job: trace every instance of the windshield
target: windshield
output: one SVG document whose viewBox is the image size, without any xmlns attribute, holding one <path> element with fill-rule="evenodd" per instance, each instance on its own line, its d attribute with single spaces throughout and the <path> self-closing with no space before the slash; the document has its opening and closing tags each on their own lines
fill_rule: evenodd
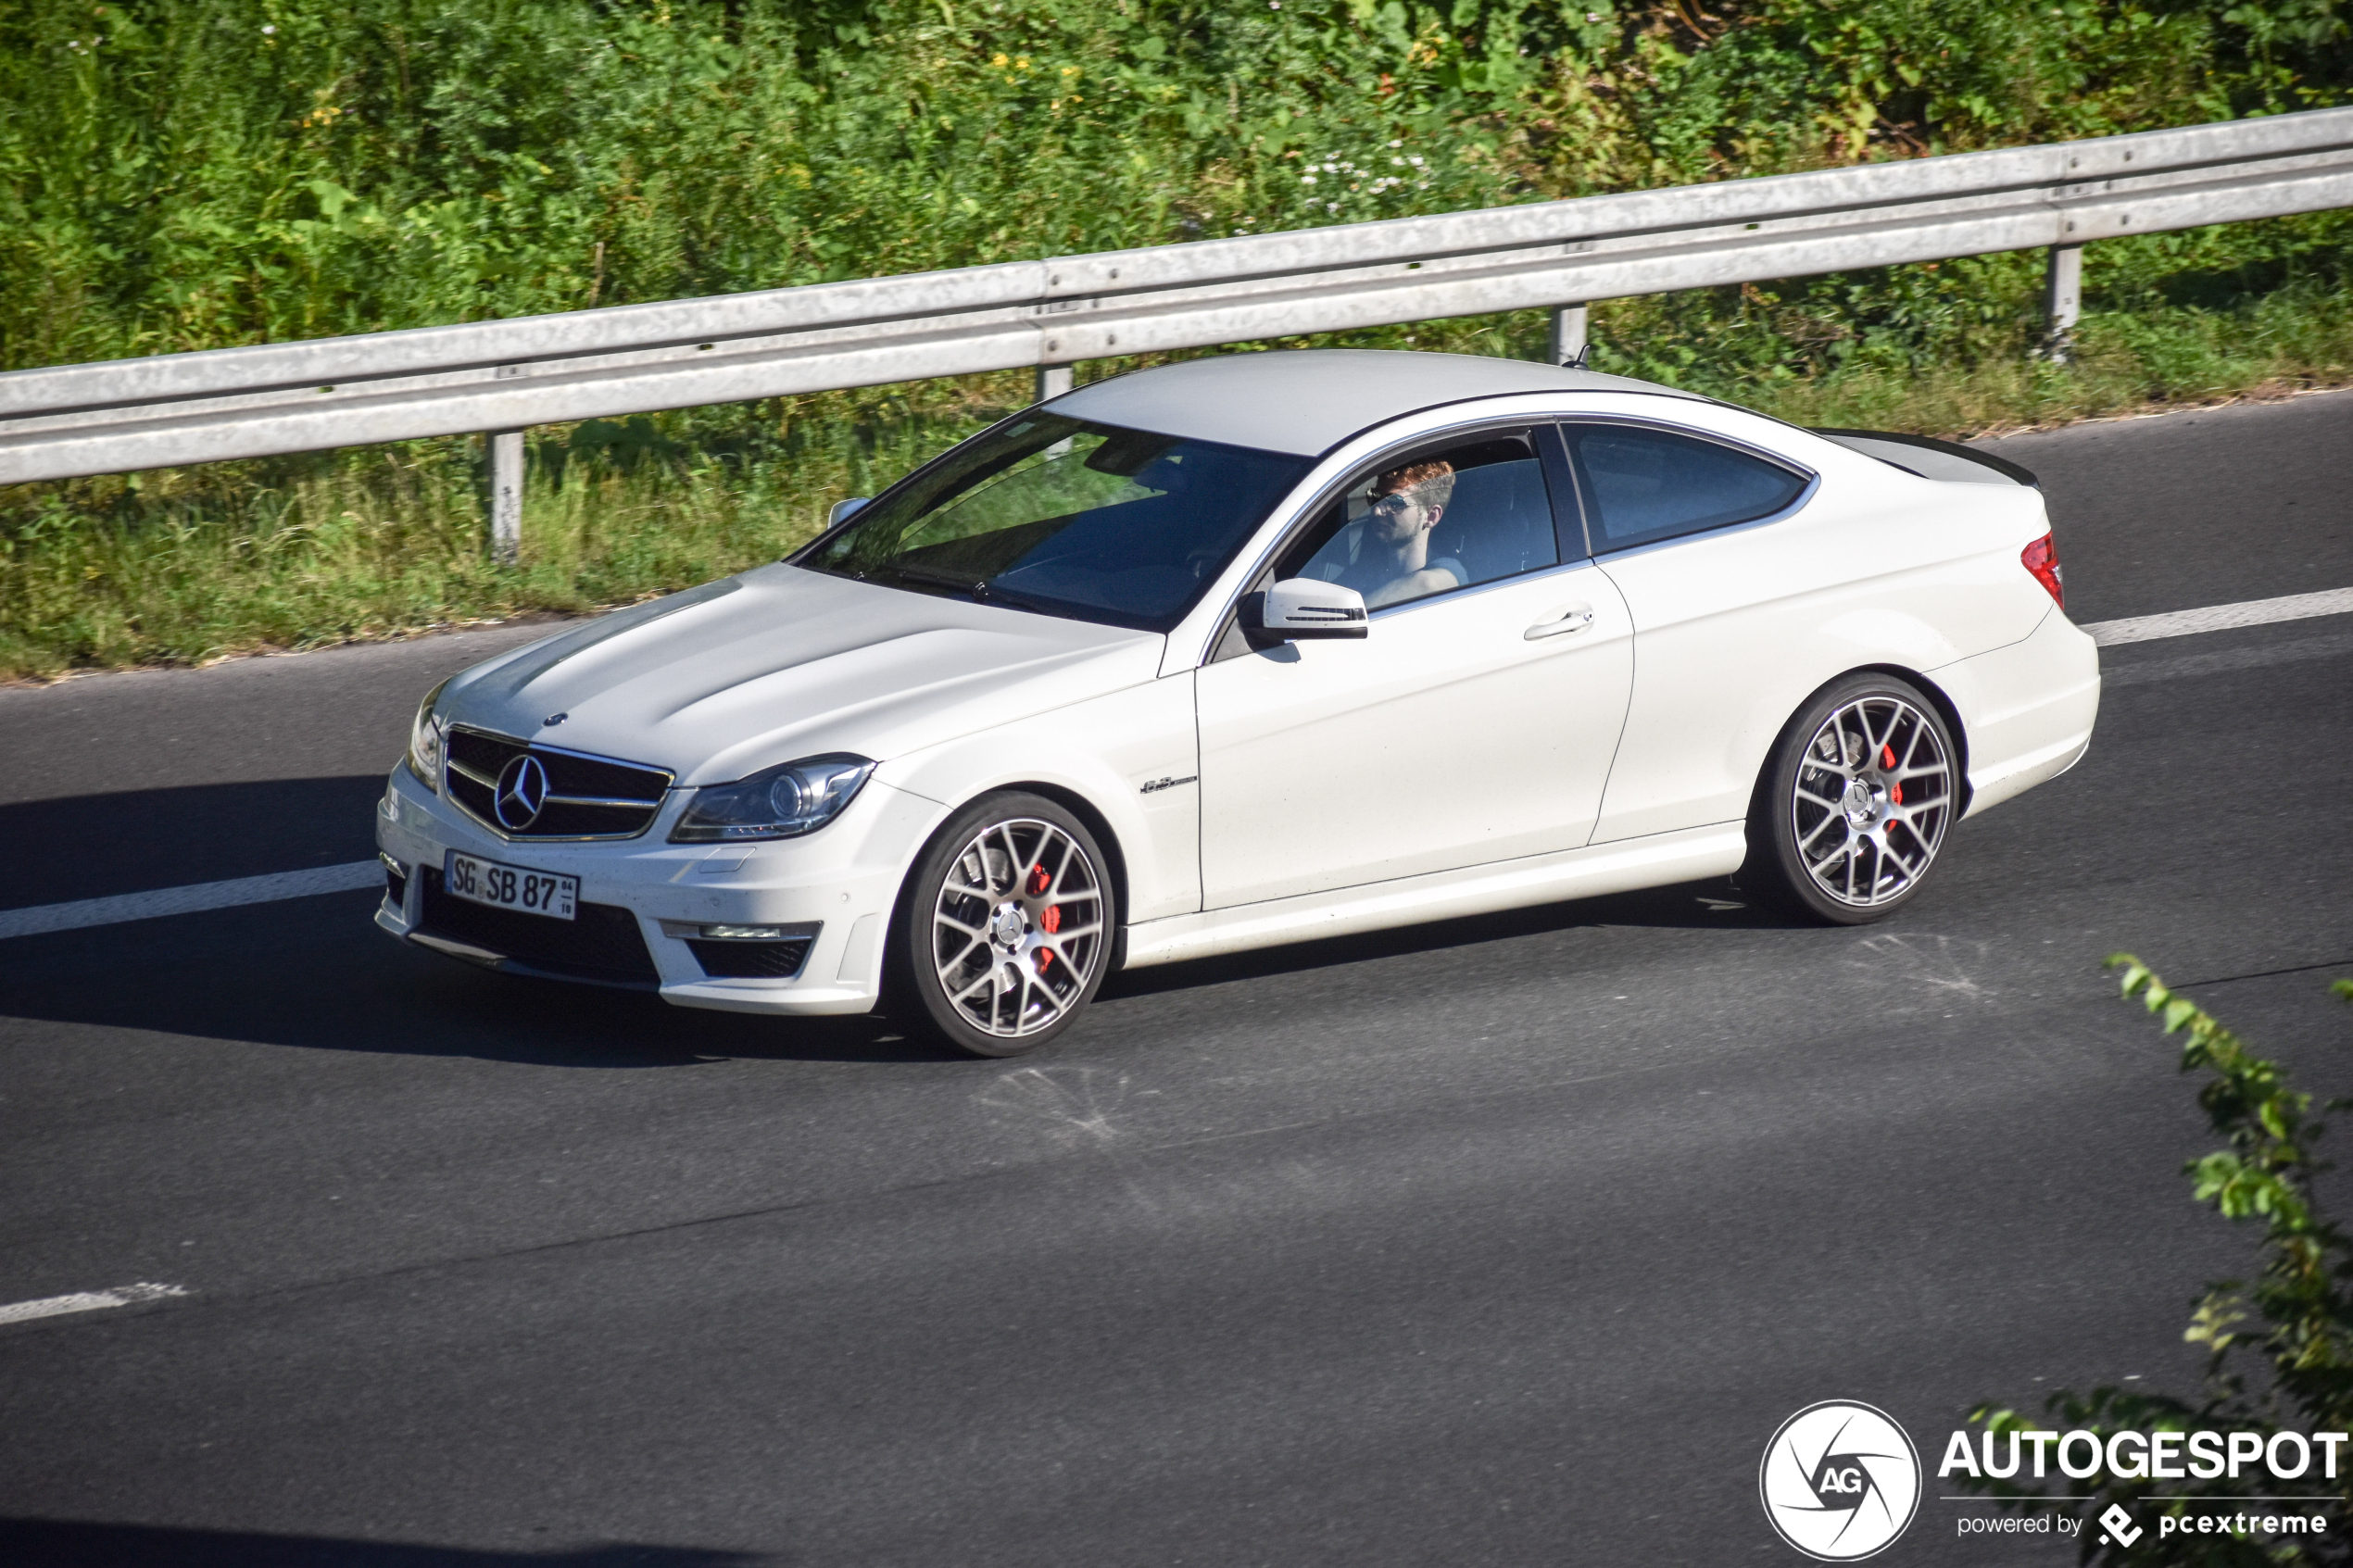
<svg viewBox="0 0 2353 1568">
<path fill-rule="evenodd" d="M 843 528 L 794 558 L 804 567 L 918 591 L 948 594 L 1057 615 L 1157 631 L 1170 630 L 1276 504 L 1310 468 L 1309 459 L 1033 414 L 984 433 L 857 513 Z"/>
</svg>

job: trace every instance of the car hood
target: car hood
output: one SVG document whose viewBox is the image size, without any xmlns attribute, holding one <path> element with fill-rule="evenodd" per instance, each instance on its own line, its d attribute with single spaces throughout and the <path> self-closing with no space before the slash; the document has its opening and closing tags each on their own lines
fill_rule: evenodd
<svg viewBox="0 0 2353 1568">
<path fill-rule="evenodd" d="M 1165 640 L 1160 635 L 894 589 L 775 564 L 629 608 L 542 640 L 469 671 L 451 684 L 440 710 L 454 721 L 553 746 L 671 769 L 682 785 L 723 782 L 807 755 L 844 750 L 886 762 L 895 756 L 1153 679 Z"/>
</svg>

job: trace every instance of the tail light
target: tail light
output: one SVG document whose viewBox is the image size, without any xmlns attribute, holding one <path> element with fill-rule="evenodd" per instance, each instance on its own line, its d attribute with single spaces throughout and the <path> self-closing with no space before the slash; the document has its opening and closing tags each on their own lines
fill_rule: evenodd
<svg viewBox="0 0 2353 1568">
<path fill-rule="evenodd" d="M 2021 553 L 2021 562 L 2063 609 L 2065 606 L 2063 574 L 2053 534 L 2046 533 L 2044 536 L 2027 545 Z"/>
</svg>

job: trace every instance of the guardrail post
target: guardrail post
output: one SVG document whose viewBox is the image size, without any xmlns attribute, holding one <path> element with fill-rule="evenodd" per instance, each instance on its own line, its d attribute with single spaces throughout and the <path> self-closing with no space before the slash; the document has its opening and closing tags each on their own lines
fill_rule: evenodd
<svg viewBox="0 0 2353 1568">
<path fill-rule="evenodd" d="M 1037 367 L 1034 402 L 1043 402 L 1070 392 L 1074 386 L 1073 368 L 1070 364 L 1050 365 L 1042 364 Z"/>
<path fill-rule="evenodd" d="M 2041 355 L 2054 363 L 2067 364 L 2072 358 L 2072 336 L 2081 313 L 2081 245 L 2060 245 L 2049 248 L 2045 299 L 2046 331 Z"/>
<path fill-rule="evenodd" d="M 513 565 L 519 560 L 522 505 L 525 465 L 524 431 L 493 432 L 488 438 L 491 460 L 491 533 L 494 558 L 499 565 Z"/>
<path fill-rule="evenodd" d="M 1550 362 L 1555 365 L 1566 365 L 1579 358 L 1587 347 L 1588 307 L 1584 302 L 1556 307 L 1551 311 Z"/>
</svg>

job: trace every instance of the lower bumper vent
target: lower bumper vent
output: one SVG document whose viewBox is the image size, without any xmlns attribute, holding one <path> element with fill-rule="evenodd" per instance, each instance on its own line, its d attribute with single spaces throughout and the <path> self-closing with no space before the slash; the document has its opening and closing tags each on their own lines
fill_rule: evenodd
<svg viewBox="0 0 2353 1568">
<path fill-rule="evenodd" d="M 814 937 L 803 936 L 782 940 L 764 941 L 690 939 L 686 942 L 708 978 L 761 978 L 786 979 L 799 976 Z"/>
<path fill-rule="evenodd" d="M 421 918 L 415 933 L 422 936 L 436 936 L 498 954 L 521 966 L 556 976 L 612 985 L 656 987 L 660 979 L 635 914 L 623 907 L 581 902 L 573 922 L 484 906 L 447 895 L 440 868 L 422 867 L 417 872 L 422 879 Z"/>
</svg>

